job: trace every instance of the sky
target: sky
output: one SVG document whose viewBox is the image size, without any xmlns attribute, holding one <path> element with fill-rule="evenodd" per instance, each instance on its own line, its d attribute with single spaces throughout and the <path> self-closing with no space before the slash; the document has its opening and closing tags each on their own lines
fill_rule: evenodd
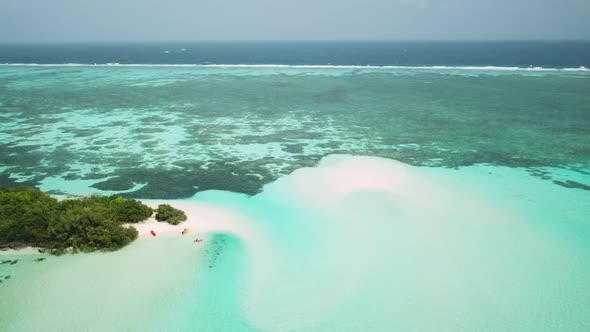
<svg viewBox="0 0 590 332">
<path fill-rule="evenodd" d="M 136 41 L 191 40 L 426 40 L 549 39 L 590 39 L 590 0 L 159 0 L 0 0 L 0 42 Z"/>
</svg>

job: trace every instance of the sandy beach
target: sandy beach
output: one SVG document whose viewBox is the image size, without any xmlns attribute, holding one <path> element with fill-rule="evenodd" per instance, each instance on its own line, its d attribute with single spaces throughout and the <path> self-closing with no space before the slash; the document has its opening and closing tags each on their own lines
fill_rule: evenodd
<svg viewBox="0 0 590 332">
<path fill-rule="evenodd" d="M 196 238 L 203 237 L 207 233 L 216 231 L 220 232 L 237 233 L 239 228 L 241 218 L 236 214 L 221 207 L 210 204 L 199 202 L 195 200 L 191 201 L 171 200 L 140 200 L 145 204 L 155 209 L 159 204 L 169 204 L 176 208 L 183 210 L 187 216 L 187 220 L 177 225 L 172 225 L 165 222 L 160 222 L 156 221 L 154 216 L 150 217 L 147 221 L 133 224 L 126 224 L 135 228 L 139 231 L 139 240 L 153 237 L 150 232 L 153 231 L 159 236 L 168 236 L 174 234 L 179 234 L 185 229 L 191 230 L 187 236 Z"/>
<path fill-rule="evenodd" d="M 253 196 L 217 191 L 202 192 L 187 200 L 141 200 L 152 207 L 167 203 L 186 212 L 188 220 L 175 226 L 153 220 L 131 225 L 139 230 L 139 239 L 117 252 L 48 256 L 41 264 L 33 260 L 39 254 L 4 253 L 4 257 L 19 259 L 18 265 L 2 265 L 11 276 L 0 289 L 13 305 L 0 310 L 14 316 L 23 299 L 42 293 L 26 306 L 37 313 L 39 319 L 23 325 L 9 315 L 0 314 L 0 320 L 14 331 L 38 330 L 37 321 L 56 323 L 64 318 L 48 305 L 66 289 L 78 296 L 60 301 L 59 308 L 68 311 L 82 305 L 112 318 L 108 321 L 94 323 L 98 330 L 153 329 L 151 317 L 157 317 L 157 329 L 190 330 L 195 323 L 207 331 L 223 331 L 350 330 L 365 327 L 372 331 L 409 330 L 482 330 L 482 322 L 496 330 L 515 331 L 532 327 L 578 326 L 555 315 L 565 308 L 583 324 L 589 323 L 583 314 L 589 304 L 583 289 L 590 271 L 585 260 L 585 242 L 569 235 L 569 229 L 583 226 L 588 193 L 569 190 L 530 176 L 523 170 L 485 166 L 454 170 L 420 168 L 382 158 L 336 155 L 325 158 L 318 167 L 301 169 L 266 186 L 260 194 Z M 68 320 L 66 331 L 79 330 L 93 316 L 81 316 Z M 528 307 L 549 317 L 541 323 L 518 311 Z M 129 321 L 118 313 L 132 306 L 141 320 Z M 547 222 L 558 218 L 569 227 L 560 229 Z M 429 312 L 429 320 L 417 320 L 416 312 Z M 495 318 L 483 320 L 476 315 L 484 312 Z M 184 228 L 191 230 L 187 236 L 180 235 Z M 104 305 L 118 300 L 116 307 Z M 205 239 L 200 243 L 192 242 L 197 238 Z"/>
</svg>

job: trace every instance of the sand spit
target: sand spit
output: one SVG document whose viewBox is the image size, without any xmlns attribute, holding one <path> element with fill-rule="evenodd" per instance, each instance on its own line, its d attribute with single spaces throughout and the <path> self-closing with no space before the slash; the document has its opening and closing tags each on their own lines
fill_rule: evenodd
<svg viewBox="0 0 590 332">
<path fill-rule="evenodd" d="M 0 302 L 0 324 L 12 331 L 32 331 L 59 324 L 60 330 L 125 331 L 326 331 L 587 331 L 590 324 L 588 313 L 590 306 L 590 255 L 588 226 L 590 192 L 565 188 L 529 175 L 525 169 L 487 166 L 467 167 L 459 170 L 415 167 L 384 158 L 341 156 L 325 157 L 317 168 L 303 168 L 264 187 L 261 193 L 251 197 L 230 192 L 206 191 L 186 200 L 144 200 L 152 207 L 165 203 L 185 211 L 189 220 L 176 226 L 152 220 L 135 225 L 141 238 L 117 252 L 68 255 L 52 258 L 41 264 L 29 261 L 3 267 L 12 278 L 1 287 L 7 304 Z M 128 310 L 132 307 L 138 319 L 129 319 Z M 95 320 L 97 311 L 109 319 Z M 21 313 L 36 312 L 34 320 Z M 180 235 L 184 228 L 190 228 L 189 236 Z M 194 238 L 205 238 L 204 243 L 193 243 Z"/>
</svg>

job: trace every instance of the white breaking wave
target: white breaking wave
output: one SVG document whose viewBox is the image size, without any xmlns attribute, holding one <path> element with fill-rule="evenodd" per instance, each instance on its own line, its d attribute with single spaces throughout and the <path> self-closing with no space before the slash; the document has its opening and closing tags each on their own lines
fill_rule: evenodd
<svg viewBox="0 0 590 332">
<path fill-rule="evenodd" d="M 588 72 L 590 69 L 584 66 L 572 68 L 530 67 L 489 66 L 408 66 L 386 65 L 381 66 L 373 65 L 298 65 L 276 64 L 127 64 L 115 63 L 93 64 L 72 63 L 56 64 L 22 63 L 5 63 L 0 66 L 29 67 L 167 67 L 212 68 L 248 68 L 305 69 L 331 69 L 360 70 L 366 69 L 371 70 L 461 70 L 484 71 L 530 71 L 553 72 L 559 71 L 576 72 Z"/>
</svg>

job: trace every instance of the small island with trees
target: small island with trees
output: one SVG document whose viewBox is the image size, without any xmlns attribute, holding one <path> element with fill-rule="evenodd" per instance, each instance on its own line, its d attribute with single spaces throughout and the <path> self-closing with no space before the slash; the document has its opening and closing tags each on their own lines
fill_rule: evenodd
<svg viewBox="0 0 590 332">
<path fill-rule="evenodd" d="M 74 199 L 58 200 L 36 189 L 23 187 L 21 188 L 0 188 L 0 248 L 19 248 L 30 246 L 55 254 L 70 252 L 114 251 L 121 248 L 138 238 L 138 231 L 133 227 L 124 225 L 145 221 L 155 212 L 157 221 L 165 221 L 175 225 L 187 219 L 185 213 L 166 204 L 160 205 L 156 211 L 136 200 L 115 196 L 93 196 Z"/>
<path fill-rule="evenodd" d="M 177 225 L 182 222 L 187 220 L 187 217 L 184 211 L 174 208 L 167 204 L 162 204 L 157 207 L 156 211 L 155 219 L 160 222 L 167 222 L 173 225 Z"/>
</svg>

